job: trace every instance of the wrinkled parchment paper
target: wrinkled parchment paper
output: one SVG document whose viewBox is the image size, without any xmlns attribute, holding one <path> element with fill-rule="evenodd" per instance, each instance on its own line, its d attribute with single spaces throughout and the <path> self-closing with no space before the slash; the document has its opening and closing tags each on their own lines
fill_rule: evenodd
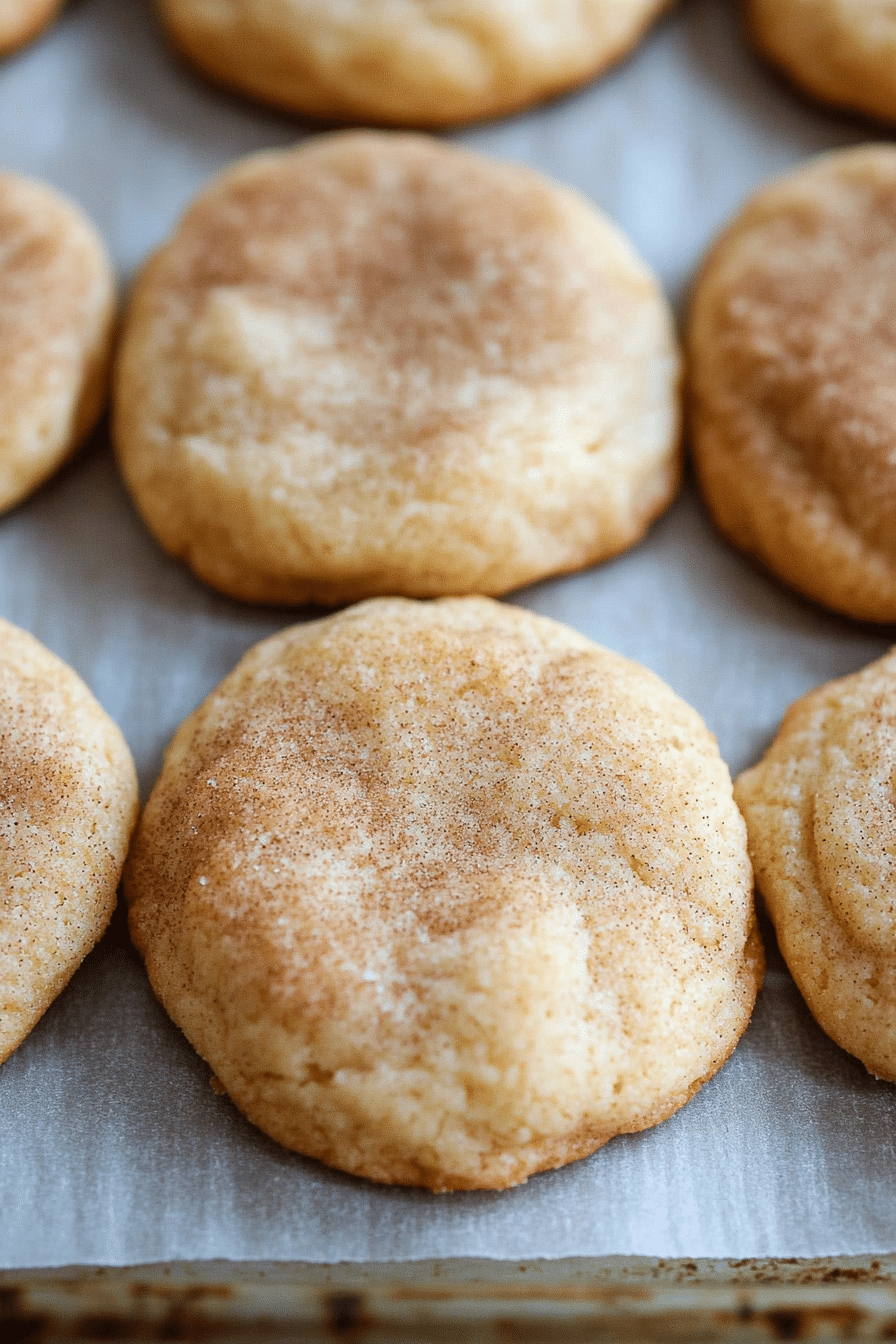
<svg viewBox="0 0 896 1344">
<path fill-rule="evenodd" d="M 0 1070 L 0 1267 L 219 1258 L 323 1261 L 474 1256 L 522 1258 L 624 1254 L 678 1257 L 811 1256 L 896 1251 L 896 1087 L 875 1081 L 816 1028 L 776 952 L 752 1024 L 730 1062 L 682 1112 L 652 1132 L 617 1139 L 591 1158 L 506 1193 L 443 1195 L 371 1186 L 279 1149 L 211 1090 L 207 1068 L 156 1005 L 120 918 L 29 1038 Z M 715 229 L 757 183 L 809 154 L 878 136 L 872 126 L 811 107 L 757 62 L 745 43 L 735 8 L 721 0 L 684 0 L 628 63 L 603 80 L 544 109 L 455 137 L 486 154 L 529 162 L 580 188 L 619 222 L 660 275 L 679 309 L 695 264 Z M 208 591 L 162 554 L 137 520 L 116 473 L 103 428 L 80 458 L 22 508 L 0 520 L 0 614 L 28 629 L 75 666 L 126 733 L 147 792 L 174 727 L 253 643 L 297 618 L 292 613 L 240 607 Z M 206 86 L 166 51 L 146 0 L 76 0 L 42 41 L 0 65 L 0 165 L 47 179 L 79 200 L 106 236 L 125 284 L 148 250 L 163 239 L 188 199 L 214 172 L 245 152 L 294 142 L 302 127 Z M 690 487 L 638 549 L 594 571 L 538 585 L 508 599 L 555 617 L 652 668 L 704 714 L 734 772 L 757 759 L 789 701 L 824 679 L 857 669 L 887 649 L 893 632 L 851 625 L 794 598 L 723 545 Z"/>
</svg>

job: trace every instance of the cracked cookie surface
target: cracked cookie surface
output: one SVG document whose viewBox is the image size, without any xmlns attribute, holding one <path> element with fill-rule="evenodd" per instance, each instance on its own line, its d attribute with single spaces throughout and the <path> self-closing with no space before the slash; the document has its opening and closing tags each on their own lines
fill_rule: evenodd
<svg viewBox="0 0 896 1344">
<path fill-rule="evenodd" d="M 815 1018 L 827 1033 L 878 1077 L 896 1080 L 896 804 L 896 651 L 858 673 L 823 685 L 794 703 L 763 761 L 738 777 L 734 793 L 745 817 L 757 883 L 775 925 L 783 955 Z"/>
<path fill-rule="evenodd" d="M 125 326 L 116 382 L 114 429 L 121 467 L 137 504 L 158 540 L 210 584 L 247 601 L 336 605 L 370 596 L 497 593 L 608 557 L 636 541 L 673 495 L 679 476 L 679 359 L 671 316 L 655 281 L 619 233 L 582 198 L 523 167 L 497 163 L 422 137 L 348 132 L 238 163 L 199 197 L 137 283 Z"/>
<path fill-rule="evenodd" d="M 803 594 L 852 617 L 883 622 L 896 620 L 896 302 L 896 149 L 879 145 L 825 155 L 760 190 L 723 233 L 710 252 L 695 285 L 689 322 L 691 431 L 698 478 L 716 523 L 729 539 Z"/>
<path fill-rule="evenodd" d="M 138 807 L 134 765 L 121 733 L 73 670 L 27 633 L 0 619 L 0 1062 L 7 1057 L 35 1025 L 102 934 L 114 909 L 117 886 Z"/>
<path fill-rule="evenodd" d="M 616 1134 L 641 1130 L 669 1116 L 723 1064 L 746 1026 L 762 973 L 743 823 L 714 740 L 696 713 L 654 675 L 552 621 L 480 597 L 424 603 L 383 598 L 284 632 L 255 647 L 177 732 L 135 839 L 126 875 L 132 932 L 157 994 L 244 1114 L 284 1145 L 371 1180 L 449 1189 L 502 1188 L 591 1153 Z"/>
<path fill-rule="evenodd" d="M 44 184 L 9 173 L 0 173 L 0 512 L 21 502 L 67 460 L 93 428 L 106 400 L 116 304 L 114 277 L 105 247 L 92 225 L 74 204 Z"/>
</svg>

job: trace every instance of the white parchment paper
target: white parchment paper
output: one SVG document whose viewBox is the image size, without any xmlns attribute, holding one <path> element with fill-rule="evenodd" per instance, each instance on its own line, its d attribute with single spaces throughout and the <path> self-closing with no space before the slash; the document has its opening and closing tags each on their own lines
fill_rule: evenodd
<svg viewBox="0 0 896 1344">
<path fill-rule="evenodd" d="M 704 1257 L 807 1256 L 896 1251 L 896 1087 L 876 1082 L 816 1028 L 775 951 L 752 1024 L 730 1062 L 681 1113 L 651 1132 L 617 1139 L 593 1157 L 506 1193 L 444 1196 L 375 1187 L 284 1151 L 246 1123 L 209 1085 L 209 1072 L 157 1006 L 120 918 L 29 1038 L 0 1070 L 0 1267 L 217 1258 L 327 1261 L 472 1256 L 520 1258 L 624 1254 Z M 583 190 L 624 227 L 679 305 L 697 260 L 716 228 L 758 182 L 814 152 L 876 137 L 873 127 L 809 106 L 757 62 L 744 41 L 735 8 L 721 0 L 684 0 L 623 68 L 546 109 L 455 137 L 487 154 L 526 161 Z M 294 613 L 240 607 L 208 591 L 159 551 L 130 508 L 102 429 L 82 456 L 22 508 L 0 520 L 0 613 L 29 630 L 74 665 L 123 728 L 148 791 L 172 730 L 252 643 L 297 618 Z M 38 44 L 0 65 L 0 164 L 50 180 L 79 200 L 104 232 L 125 283 L 146 252 L 164 238 L 186 201 L 213 173 L 240 154 L 296 140 L 301 126 L 207 87 L 165 49 L 146 0 L 79 0 Z M 823 680 L 857 669 L 887 649 L 893 632 L 849 624 L 799 601 L 724 546 L 690 487 L 639 548 L 603 567 L 514 594 L 509 600 L 558 618 L 657 671 L 704 714 L 734 772 L 757 759 L 790 700 Z"/>
</svg>

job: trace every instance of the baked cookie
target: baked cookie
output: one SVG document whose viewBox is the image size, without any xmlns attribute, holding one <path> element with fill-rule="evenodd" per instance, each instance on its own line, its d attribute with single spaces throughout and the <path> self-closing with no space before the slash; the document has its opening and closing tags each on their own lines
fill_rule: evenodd
<svg viewBox="0 0 896 1344">
<path fill-rule="evenodd" d="M 823 157 L 768 186 L 752 199 L 712 249 L 696 284 L 690 317 L 691 427 L 698 476 L 712 513 L 725 536 L 803 594 L 847 615 L 876 622 L 896 619 L 896 148 L 873 145 Z"/>
<path fill-rule="evenodd" d="M 499 164 L 423 137 L 350 132 L 314 140 L 293 151 L 255 156 L 231 169 L 193 204 L 172 240 L 153 257 L 139 279 L 127 317 L 117 376 L 114 429 L 122 470 L 139 509 L 158 540 L 212 585 L 238 598 L 261 602 L 338 604 L 377 594 L 499 593 L 553 573 L 582 567 L 631 545 L 670 499 L 678 480 L 678 354 L 669 310 L 652 277 L 617 232 L 582 198 L 523 167 Z"/>
<path fill-rule="evenodd" d="M 634 47 L 668 0 L 341 0 L 177 0 L 160 0 L 160 13 L 174 42 L 205 74 L 227 86 L 295 112 L 327 120 L 425 127 L 445 126 L 510 113 L 578 85 L 612 65 Z"/>
<path fill-rule="evenodd" d="M 742 820 L 733 802 L 728 772 L 699 716 L 653 674 L 554 622 L 480 597 L 425 603 L 383 598 L 281 633 L 255 647 L 177 732 L 137 833 L 125 873 L 132 932 L 158 996 L 246 1116 L 286 1146 L 367 1178 L 440 1190 L 505 1187 L 593 1152 L 614 1135 L 654 1125 L 680 1107 L 727 1058 L 746 1025 L 763 971 Z"/>
<path fill-rule="evenodd" d="M 784 957 L 816 1020 L 838 1044 L 859 1058 L 874 1075 L 896 1082 L 896 811 L 893 780 L 896 775 L 896 650 L 859 673 L 826 684 L 794 703 L 762 763 L 738 777 L 734 791 L 746 821 L 756 879 L 776 928 Z"/>
<path fill-rule="evenodd" d="M 61 8 L 64 0 L 0 0 L 0 57 L 23 45 L 39 34 L 55 17 Z"/>
<path fill-rule="evenodd" d="M 72 669 L 23 631 L 0 619 L 0 1062 L 6 1059 L 42 1016 L 104 931 L 115 905 L 116 889 L 138 807 L 134 765 L 122 735 Z"/>
<path fill-rule="evenodd" d="M 891 0 L 748 0 L 748 11 L 755 38 L 762 51 L 810 95 L 837 106 L 888 121 L 896 121 L 896 11 Z"/>
<path fill-rule="evenodd" d="M 45 185 L 6 173 L 0 173 L 0 510 L 8 509 L 26 497 L 69 457 L 94 426 L 106 398 L 115 312 L 115 287 L 110 263 L 99 235 L 75 205 Z"/>
</svg>

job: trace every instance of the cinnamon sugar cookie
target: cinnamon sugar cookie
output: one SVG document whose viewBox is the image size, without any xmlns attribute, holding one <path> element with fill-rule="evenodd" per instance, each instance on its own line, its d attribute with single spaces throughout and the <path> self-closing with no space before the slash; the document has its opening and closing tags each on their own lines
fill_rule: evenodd
<svg viewBox="0 0 896 1344">
<path fill-rule="evenodd" d="M 26 43 L 39 34 L 55 17 L 62 7 L 63 0 L 0 0 L 0 57 Z"/>
<path fill-rule="evenodd" d="M 748 11 L 758 46 L 807 93 L 833 105 L 889 121 L 896 121 L 896 10 L 891 0 L 749 0 Z"/>
<path fill-rule="evenodd" d="M 174 43 L 208 76 L 239 91 L 297 112 L 328 120 L 413 126 L 444 126 L 507 113 L 557 94 L 596 75 L 632 49 L 668 0 L 341 0 L 184 0 L 160 0 L 160 11 Z"/>
<path fill-rule="evenodd" d="M 727 537 L 805 595 L 852 617 L 883 622 L 896 618 L 896 148 L 873 146 L 825 156 L 774 182 L 756 195 L 715 244 L 697 281 L 690 320 L 692 438 L 699 479 L 716 522 Z"/>
<path fill-rule="evenodd" d="M 816 1020 L 838 1044 L 859 1058 L 874 1075 L 896 1082 L 896 811 L 893 782 L 896 775 L 896 650 L 857 674 L 828 683 L 800 699 L 789 710 L 763 762 L 739 776 L 734 791 L 746 819 L 757 882 L 776 927 L 782 953 Z"/>
<path fill-rule="evenodd" d="M 337 604 L 376 594 L 497 593 L 602 559 L 633 543 L 670 499 L 678 480 L 678 356 L 671 317 L 655 281 L 624 240 L 584 199 L 523 167 L 496 163 L 422 137 L 356 132 L 317 139 L 290 152 L 256 156 L 230 169 L 191 206 L 172 240 L 151 259 L 136 287 L 126 322 L 116 381 L 115 437 L 123 472 L 139 509 L 161 543 L 209 583 L 236 597 L 259 602 Z"/>
<path fill-rule="evenodd" d="M 762 972 L 744 830 L 716 744 L 697 714 L 656 677 L 557 623 L 479 597 L 426 603 L 383 598 L 283 632 L 255 647 L 178 731 L 138 830 L 125 873 L 132 931 L 156 993 L 244 1114 L 286 1146 L 372 1180 L 448 1189 L 502 1188 L 590 1153 L 617 1134 L 652 1126 L 679 1108 L 726 1059 L 746 1026 Z"/>
<path fill-rule="evenodd" d="M 138 806 L 134 766 L 122 735 L 72 669 L 25 632 L 0 619 L 0 1062 L 7 1058 L 35 1024 L 100 937 L 114 909 L 117 885 Z"/>
<path fill-rule="evenodd" d="M 0 173 L 0 510 L 8 509 L 26 497 L 70 456 L 94 426 L 106 398 L 115 311 L 115 290 L 111 266 L 100 237 L 75 205 L 45 185 L 8 173 Z"/>
</svg>

